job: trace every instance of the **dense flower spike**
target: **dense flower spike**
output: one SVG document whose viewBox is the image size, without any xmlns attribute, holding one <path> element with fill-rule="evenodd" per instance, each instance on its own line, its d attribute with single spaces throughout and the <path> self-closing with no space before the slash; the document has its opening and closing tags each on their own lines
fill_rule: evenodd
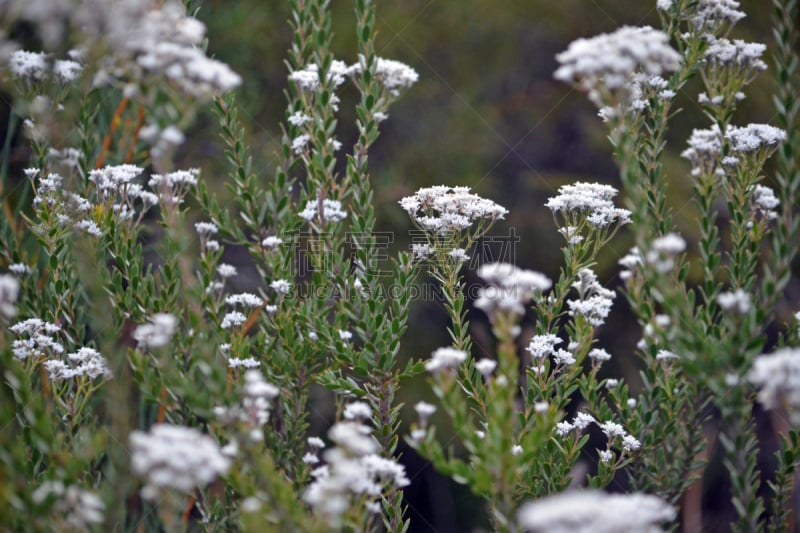
<svg viewBox="0 0 800 533">
<path fill-rule="evenodd" d="M 567 50 L 555 56 L 561 65 L 554 75 L 558 79 L 574 85 L 588 94 L 589 99 L 599 107 L 628 102 L 632 99 L 631 84 L 637 74 L 659 75 L 677 70 L 682 62 L 682 56 L 669 45 L 669 36 L 663 32 L 649 27 L 635 27 L 625 26 L 609 34 L 603 34 L 587 39 L 583 38 L 572 42 Z"/>
</svg>

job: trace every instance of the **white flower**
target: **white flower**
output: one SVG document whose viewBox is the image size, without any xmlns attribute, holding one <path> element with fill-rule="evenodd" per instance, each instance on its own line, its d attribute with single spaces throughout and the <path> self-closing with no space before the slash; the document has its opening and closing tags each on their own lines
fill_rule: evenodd
<svg viewBox="0 0 800 533">
<path fill-rule="evenodd" d="M 277 251 L 280 245 L 283 244 L 283 240 L 281 238 L 274 236 L 269 236 L 262 240 L 261 245 L 265 248 L 269 249 L 272 251 Z"/>
<path fill-rule="evenodd" d="M 624 26 L 611 33 L 598 35 L 589 39 L 582 38 L 572 42 L 566 50 L 555 57 L 561 65 L 554 75 L 556 79 L 575 85 L 581 90 L 588 93 L 590 100 L 600 107 L 617 103 L 613 99 L 609 100 L 607 93 L 619 94 L 622 100 L 631 99 L 630 87 L 635 75 L 639 73 L 657 75 L 678 70 L 683 57 L 669 45 L 669 36 L 664 32 L 648 27 L 636 27 Z"/>
<path fill-rule="evenodd" d="M 65 487 L 61 481 L 44 481 L 30 496 L 35 503 L 40 504 L 50 497 L 55 495 L 56 501 L 50 509 L 56 524 L 60 524 L 62 519 L 69 530 L 91 530 L 93 524 L 99 524 L 103 522 L 105 506 L 102 500 L 96 494 L 73 485 Z"/>
<path fill-rule="evenodd" d="M 260 362 L 251 357 L 245 358 L 230 357 L 228 360 L 228 364 L 229 368 L 237 368 L 242 367 L 248 369 L 252 369 L 257 368 L 261 366 Z"/>
<path fill-rule="evenodd" d="M 450 347 L 442 347 L 433 352 L 430 360 L 425 363 L 425 367 L 428 372 L 437 373 L 449 369 L 453 369 L 457 367 L 466 360 L 467 356 L 466 352 Z"/>
<path fill-rule="evenodd" d="M 785 141 L 787 133 L 783 130 L 766 124 L 752 124 L 742 127 L 730 126 L 724 135 L 731 143 L 731 150 L 734 152 L 744 153 L 753 152 L 762 148 L 773 148 L 779 143 Z"/>
<path fill-rule="evenodd" d="M 412 246 L 412 253 L 416 259 L 422 259 L 426 258 L 430 256 L 435 252 L 435 248 L 428 244 L 427 243 L 423 244 L 418 243 L 414 243 Z"/>
<path fill-rule="evenodd" d="M 511 451 L 512 455 L 514 456 L 518 456 L 522 454 L 523 450 L 522 446 L 518 445 L 513 445 Z"/>
<path fill-rule="evenodd" d="M 751 190 L 751 202 L 752 210 L 767 220 L 772 220 L 777 218 L 779 213 L 775 210 L 781 203 L 771 188 L 761 185 L 755 185 Z"/>
<path fill-rule="evenodd" d="M 348 341 L 352 339 L 353 335 L 350 331 L 346 330 L 338 330 L 338 334 L 341 340 L 346 341 Z"/>
<path fill-rule="evenodd" d="M 722 150 L 722 134 L 718 126 L 715 124 L 707 129 L 694 129 L 688 141 L 689 147 L 681 153 L 681 156 L 687 159 L 691 162 L 693 170 L 693 175 L 713 175 L 716 169 L 720 159 Z"/>
<path fill-rule="evenodd" d="M 746 376 L 749 381 L 759 388 L 758 399 L 767 409 L 783 408 L 787 411 L 793 425 L 800 426 L 800 348 L 782 348 L 771 354 L 763 354 L 756 358 L 751 369 Z"/>
<path fill-rule="evenodd" d="M 665 349 L 660 349 L 657 353 L 656 360 L 661 361 L 668 361 L 680 358 L 679 356 L 673 352 Z"/>
<path fill-rule="evenodd" d="M 497 365 L 497 361 L 491 359 L 483 358 L 475 363 L 475 368 L 485 377 L 483 378 L 488 378 L 495 369 Z"/>
<path fill-rule="evenodd" d="M 572 427 L 582 430 L 586 428 L 591 424 L 596 422 L 596 419 L 591 415 L 587 413 L 583 412 L 578 412 L 572 422 Z"/>
<path fill-rule="evenodd" d="M 238 311 L 227 312 L 219 326 L 223 329 L 230 329 L 242 326 L 247 322 L 247 316 L 242 313 Z"/>
<path fill-rule="evenodd" d="M 432 416 L 436 411 L 436 406 L 426 402 L 422 401 L 416 403 L 414 408 L 420 418 L 420 423 L 424 426 L 430 416 Z"/>
<path fill-rule="evenodd" d="M 461 231 L 470 227 L 475 221 L 503 219 L 508 211 L 492 201 L 471 193 L 469 187 L 460 187 L 434 186 L 420 189 L 413 195 L 402 199 L 399 204 L 419 226 L 426 231 L 445 234 L 454 231 Z"/>
<path fill-rule="evenodd" d="M 699 1 L 684 5 L 687 9 L 680 15 L 684 18 L 688 19 L 693 29 L 701 34 L 708 32 L 713 34 L 725 23 L 732 25 L 745 17 L 745 13 L 738 10 L 740 2 L 736 0 L 697 0 Z M 662 11 L 669 11 L 676 4 L 676 0 L 657 0 L 657 8 Z"/>
<path fill-rule="evenodd" d="M 731 41 L 725 38 L 713 39 L 704 53 L 704 60 L 713 67 L 718 68 L 728 67 L 742 72 L 746 77 L 751 78 L 758 72 L 766 70 L 768 65 L 760 58 L 766 50 L 766 44 L 746 42 L 738 39 Z"/>
<path fill-rule="evenodd" d="M 150 432 L 135 431 L 130 434 L 131 460 L 132 468 L 135 474 L 145 479 L 146 483 L 142 490 L 142 497 L 151 500 L 156 498 L 163 489 L 174 489 L 187 494 L 195 488 L 205 487 L 220 475 L 224 475 L 230 468 L 231 460 L 222 454 L 217 443 L 209 437 L 192 428 L 165 424 L 156 424 L 150 428 Z"/>
<path fill-rule="evenodd" d="M 733 292 L 728 291 L 718 294 L 716 299 L 721 308 L 726 311 L 733 311 L 739 314 L 743 314 L 747 313 L 750 307 L 751 303 L 750 295 L 740 288 Z"/>
<path fill-rule="evenodd" d="M 0 274 L 0 316 L 7 320 L 13 318 L 17 313 L 16 303 L 18 298 L 19 290 L 19 281 L 13 276 L 5 274 Z"/>
<path fill-rule="evenodd" d="M 352 402 L 346 405 L 343 413 L 343 417 L 348 420 L 355 420 L 366 421 L 372 418 L 372 409 L 366 402 L 355 401 L 357 402 Z"/>
<path fill-rule="evenodd" d="M 610 439 L 616 437 L 623 437 L 628 434 L 620 424 L 610 421 L 599 424 L 599 425 L 604 434 Z"/>
<path fill-rule="evenodd" d="M 225 263 L 220 263 L 217 267 L 216 271 L 218 275 L 222 278 L 228 278 L 236 276 L 238 272 L 235 266 Z"/>
<path fill-rule="evenodd" d="M 532 359 L 537 360 L 545 359 L 555 353 L 555 346 L 562 343 L 563 340 L 552 334 L 544 334 L 542 335 L 535 335 L 531 340 L 526 350 L 531 354 Z"/>
<path fill-rule="evenodd" d="M 624 451 L 633 451 L 638 449 L 641 447 L 641 443 L 636 439 L 629 435 L 624 435 L 622 441 Z"/>
<path fill-rule="evenodd" d="M 396 60 L 386 59 L 378 57 L 376 62 L 375 73 L 375 77 L 391 94 L 395 96 L 399 95 L 399 89 L 409 88 L 418 81 L 419 77 L 418 73 L 412 68 L 405 64 Z M 359 62 L 349 68 L 350 75 L 360 74 L 364 68 L 363 64 L 364 60 L 362 55 Z"/>
<path fill-rule="evenodd" d="M 490 263 L 480 267 L 477 274 L 492 285 L 480 290 L 474 305 L 485 312 L 493 323 L 497 313 L 508 313 L 520 316 L 524 315 L 525 311 L 524 305 L 534 298 L 540 296 L 543 292 L 551 287 L 552 283 L 547 277 L 538 272 L 520 269 L 510 263 Z"/>
<path fill-rule="evenodd" d="M 319 69 L 318 65 L 312 63 L 307 65 L 301 69 L 293 72 L 289 75 L 289 79 L 298 85 L 301 89 L 309 91 L 317 91 L 320 87 L 320 82 Z M 342 84 L 345 80 L 346 75 L 349 71 L 348 66 L 343 62 L 339 60 L 333 60 L 327 73 L 326 79 L 335 88 Z"/>
<path fill-rule="evenodd" d="M 308 134 L 301 134 L 292 140 L 291 145 L 292 151 L 296 154 L 302 154 L 312 137 Z"/>
<path fill-rule="evenodd" d="M 610 312 L 615 296 L 614 291 L 604 288 L 599 282 L 594 272 L 587 267 L 578 272 L 578 280 L 571 285 L 578 291 L 579 298 L 567 301 L 570 316 L 583 316 L 594 328 L 602 325 Z"/>
<path fill-rule="evenodd" d="M 599 460 L 603 463 L 607 463 L 611 462 L 614 457 L 613 451 L 609 450 L 600 450 L 598 456 L 599 454 Z"/>
<path fill-rule="evenodd" d="M 270 287 L 278 293 L 284 295 L 288 294 L 291 289 L 291 283 L 284 279 L 279 279 L 271 282 Z"/>
<path fill-rule="evenodd" d="M 611 355 L 604 349 L 600 348 L 594 348 L 588 354 L 589 358 L 596 362 L 601 363 L 607 361 L 611 359 Z"/>
<path fill-rule="evenodd" d="M 520 509 L 517 522 L 522 530 L 533 532 L 564 533 L 610 533 L 633 532 L 655 532 L 662 531 L 659 524 L 671 521 L 677 516 L 675 510 L 665 501 L 658 497 L 639 493 L 625 494 L 608 494 L 598 490 L 577 490 L 550 496 L 523 505 Z"/>
<path fill-rule="evenodd" d="M 228 295 L 225 299 L 226 304 L 231 305 L 240 305 L 244 307 L 251 308 L 259 307 L 263 304 L 263 300 L 259 297 L 251 293 L 243 292 L 245 293 L 241 293 Z"/>
<path fill-rule="evenodd" d="M 159 348 L 164 346 L 169 343 L 177 328 L 177 320 L 173 315 L 166 313 L 157 313 L 150 317 L 148 324 L 141 325 L 136 328 L 133 333 L 133 337 L 141 347 Z"/>
<path fill-rule="evenodd" d="M 307 442 L 310 447 L 315 450 L 319 450 L 325 447 L 325 443 L 322 439 L 318 437 L 313 436 L 307 438 Z"/>
<path fill-rule="evenodd" d="M 559 436 L 563 437 L 570 433 L 575 427 L 574 425 L 566 421 L 563 421 L 556 424 L 556 432 Z"/>
<path fill-rule="evenodd" d="M 111 377 L 112 373 L 105 358 L 96 350 L 88 347 L 84 347 L 73 353 L 68 354 L 67 357 L 72 366 L 68 365 L 62 361 L 55 359 L 43 362 L 43 365 L 48 372 L 48 376 L 51 381 L 62 381 L 84 376 L 90 379 L 94 379 L 101 376 Z"/>
<path fill-rule="evenodd" d="M 667 273 L 674 267 L 675 261 L 675 257 L 686 249 L 686 242 L 682 237 L 674 233 L 670 233 L 657 238 L 651 243 L 651 247 L 647 254 L 647 262 L 653 266 L 659 273 Z"/>
<path fill-rule="evenodd" d="M 455 248 L 450 251 L 448 255 L 457 263 L 464 263 L 469 261 L 470 257 L 463 248 Z"/>
<path fill-rule="evenodd" d="M 312 119 L 310 116 L 300 111 L 297 111 L 288 117 L 287 121 L 291 124 L 298 127 L 303 125 L 311 121 Z"/>
<path fill-rule="evenodd" d="M 613 199 L 618 192 L 614 187 L 597 183 L 578 182 L 559 187 L 557 196 L 549 198 L 545 204 L 554 214 L 561 213 L 565 215 L 576 214 L 586 219 L 594 228 L 604 228 L 612 224 L 617 223 L 621 225 L 629 223 L 631 214 L 628 210 L 614 207 Z M 563 233 L 570 244 L 576 244 L 583 239 L 576 239 L 574 226 L 566 226 Z"/>
<path fill-rule="evenodd" d="M 322 200 L 322 217 L 327 221 L 334 222 L 338 222 L 347 217 L 347 213 L 343 211 L 341 202 L 336 200 L 331 200 L 326 198 Z M 308 221 L 311 221 L 318 217 L 318 211 L 319 203 L 315 200 L 308 201 L 304 210 L 299 213 L 300 217 Z"/>
<path fill-rule="evenodd" d="M 202 237 L 207 237 L 213 234 L 218 234 L 218 227 L 214 224 L 210 222 L 198 222 L 194 225 L 197 233 Z"/>
</svg>

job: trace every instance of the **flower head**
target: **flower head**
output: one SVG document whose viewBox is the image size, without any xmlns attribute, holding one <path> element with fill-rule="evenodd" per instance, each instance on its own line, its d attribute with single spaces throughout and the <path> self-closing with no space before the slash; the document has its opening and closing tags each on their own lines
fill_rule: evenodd
<svg viewBox="0 0 800 533">
<path fill-rule="evenodd" d="M 610 494 L 595 490 L 582 490 L 549 496 L 526 504 L 521 507 L 518 518 L 518 522 L 521 529 L 532 532 L 565 533 L 616 533 L 624 531 L 658 532 L 663 530 L 658 525 L 675 519 L 676 512 L 667 502 L 658 497 L 639 493 L 625 494 Z"/>
<path fill-rule="evenodd" d="M 682 60 L 682 56 L 669 45 L 669 36 L 664 32 L 648 27 L 636 27 L 624 26 L 611 33 L 598 35 L 588 39 L 582 38 L 572 42 L 567 49 L 556 56 L 560 66 L 553 76 L 558 79 L 574 85 L 588 94 L 589 99 L 600 107 L 608 105 L 615 106 L 621 102 L 631 101 L 631 83 L 636 75 L 642 73 L 657 75 L 678 70 Z"/>
<path fill-rule="evenodd" d="M 221 475 L 226 474 L 231 465 L 230 460 L 222 454 L 218 445 L 214 440 L 193 428 L 164 424 L 158 424 L 151 427 L 149 432 L 135 431 L 131 433 L 130 438 L 132 468 L 135 474 L 144 478 L 146 483 L 142 491 L 142 496 L 146 499 L 155 499 L 163 489 L 172 489 L 187 493 L 198 487 L 204 487 Z"/>
</svg>

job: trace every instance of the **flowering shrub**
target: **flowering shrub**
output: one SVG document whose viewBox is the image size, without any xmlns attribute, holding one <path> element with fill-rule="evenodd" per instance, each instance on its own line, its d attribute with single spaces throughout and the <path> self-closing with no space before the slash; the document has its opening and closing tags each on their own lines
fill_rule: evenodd
<svg viewBox="0 0 800 533">
<path fill-rule="evenodd" d="M 0 227 L 0 480 L 0 525 L 3 531 L 100 530 L 407 531 L 411 525 L 403 492 L 413 482 L 398 453 L 400 438 L 442 473 L 484 500 L 490 525 L 497 531 L 657 531 L 677 527 L 684 494 L 701 475 L 716 445 L 703 432 L 712 420 L 730 485 L 734 531 L 789 530 L 800 449 L 800 358 L 797 321 L 784 325 L 777 309 L 791 276 L 800 224 L 794 210 L 800 188 L 797 73 L 797 1 L 774 0 L 775 26 L 775 125 L 734 125 L 735 110 L 749 84 L 767 69 L 766 45 L 728 38 L 743 13 L 737 0 L 657 0 L 662 28 L 630 27 L 573 42 L 557 57 L 556 78 L 587 94 L 607 128 L 623 187 L 585 181 L 564 185 L 545 203 L 564 242 L 558 279 L 508 262 L 486 262 L 475 271 L 483 286 L 473 295 L 465 292 L 465 272 L 478 243 L 509 210 L 461 185 L 426 187 L 398 201 L 422 239 L 394 257 L 387 273 L 377 231 L 369 157 L 392 104 L 420 79 L 413 67 L 376 55 L 376 7 L 372 0 L 355 0 L 358 53 L 349 63 L 332 55 L 331 17 L 327 0 L 290 0 L 292 33 L 280 154 L 273 172 L 254 170 L 233 92 L 243 78 L 205 52 L 206 32 L 190 0 L 95 2 L 10 0 L 0 22 L 28 25 L 45 48 L 23 51 L 0 26 L 0 71 L 30 149 L 29 167 L 20 176 L 3 176 Z M 663 157 L 674 101 L 694 77 L 705 86 L 695 97 L 708 127 L 692 131 L 683 154 L 691 180 L 700 241 L 688 243 L 672 216 Z M 229 168 L 230 205 L 222 205 L 201 168 L 173 168 L 188 125 L 204 105 L 215 110 Z M 415 280 L 425 270 L 434 278 L 448 316 L 450 343 L 405 362 L 398 355 L 409 320 Z M 627 300 L 642 337 L 634 350 L 642 365 L 640 387 L 607 375 L 601 369 L 612 357 L 598 336 L 618 301 Z M 754 405 L 788 419 L 772 477 L 761 479 Z M 635 246 L 619 260 L 622 287 L 604 287 L 595 271 L 601 253 L 620 232 L 629 234 Z M 414 402 L 418 419 L 406 426 L 401 419 L 400 386 L 423 374 L 437 400 Z M 352 147 L 336 138 L 343 88 L 349 84 L 358 94 Z M 476 358 L 469 318 L 485 314 L 496 342 L 494 352 Z M 323 386 L 336 409 L 330 429 L 312 428 L 311 414 Z M 233 248 L 246 251 L 257 275 L 246 277 L 222 258 Z M 436 426 L 450 421 L 453 436 L 445 443 Z M 622 493 L 610 494 L 613 481 L 624 481 Z"/>
</svg>

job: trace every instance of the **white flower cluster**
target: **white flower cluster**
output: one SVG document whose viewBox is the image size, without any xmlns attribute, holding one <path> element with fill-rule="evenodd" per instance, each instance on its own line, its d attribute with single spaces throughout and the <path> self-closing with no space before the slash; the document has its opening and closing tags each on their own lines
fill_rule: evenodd
<svg viewBox="0 0 800 533">
<path fill-rule="evenodd" d="M 247 438 L 253 442 L 258 442 L 263 440 L 264 427 L 269 420 L 273 401 L 280 395 L 280 389 L 276 386 L 267 382 L 261 372 L 256 369 L 261 363 L 252 358 L 241 359 L 235 358 L 229 358 L 229 368 L 243 367 L 247 369 L 244 373 L 244 383 L 242 389 L 242 399 L 240 403 L 232 407 L 219 406 L 214 408 L 214 414 L 222 422 L 231 425 L 244 424 L 247 430 Z M 238 448 L 238 443 L 235 437 L 223 450 L 228 456 L 233 456 Z"/>
<path fill-rule="evenodd" d="M 674 233 L 670 233 L 652 240 L 651 247 L 646 256 L 647 262 L 653 266 L 659 273 L 667 273 L 675 266 L 675 257 L 686 249 L 686 241 L 679 235 Z"/>
<path fill-rule="evenodd" d="M 432 353 L 431 358 L 425 364 L 426 371 L 436 374 L 446 371 L 451 371 L 456 368 L 461 364 L 467 360 L 467 353 L 452 347 L 442 347 L 437 349 Z"/>
<path fill-rule="evenodd" d="M 196 186 L 200 170 L 194 167 L 194 169 L 180 170 L 161 175 L 162 174 L 153 174 L 148 182 L 149 187 L 160 192 L 159 198 L 167 205 L 180 205 L 191 188 Z"/>
<path fill-rule="evenodd" d="M 767 64 L 760 58 L 766 50 L 766 45 L 762 43 L 746 42 L 738 39 L 732 41 L 725 38 L 712 40 L 704 54 L 704 60 L 710 67 L 718 69 L 730 69 L 732 74 L 738 73 L 747 78 L 752 78 L 756 73 L 767 70 Z"/>
<path fill-rule="evenodd" d="M 533 336 L 526 349 L 530 353 L 532 361 L 532 371 L 537 374 L 543 373 L 546 369 L 544 360 L 552 356 L 556 365 L 570 365 L 576 362 L 572 352 L 569 349 L 555 348 L 564 341 L 554 334 L 543 334 Z"/>
<path fill-rule="evenodd" d="M 302 89 L 308 91 L 314 91 L 319 90 L 320 86 L 319 66 L 313 63 L 311 63 L 298 70 L 294 71 L 289 75 L 289 79 Z M 326 77 L 327 81 L 335 88 L 344 83 L 350 71 L 350 67 L 344 62 L 340 60 L 333 60 L 328 70 Z"/>
<path fill-rule="evenodd" d="M 231 463 L 229 459 L 222 454 L 218 445 L 213 439 L 193 428 L 166 424 L 156 424 L 150 428 L 149 432 L 135 431 L 131 433 L 129 439 L 131 450 L 132 469 L 136 475 L 143 477 L 146 483 L 141 492 L 142 497 L 149 500 L 156 499 L 163 490 L 172 489 L 187 493 L 198 487 L 204 487 L 229 470 Z"/>
<path fill-rule="evenodd" d="M 49 356 L 61 355 L 64 351 L 63 345 L 54 338 L 55 334 L 61 331 L 61 327 L 37 318 L 32 318 L 16 323 L 8 329 L 18 336 L 26 335 L 28 338 L 15 339 L 12 343 L 12 352 L 17 359 L 24 361 L 29 359 L 34 360 Z"/>
<path fill-rule="evenodd" d="M 138 216 L 142 216 L 145 211 L 151 207 L 158 204 L 158 196 L 151 192 L 144 190 L 141 184 L 133 182 L 143 172 L 143 168 L 128 164 L 108 166 L 90 171 L 89 178 L 96 186 L 98 202 L 102 203 L 107 201 L 112 203 L 111 207 L 120 220 L 131 220 L 135 215 L 134 201 L 141 200 L 142 208 Z"/>
<path fill-rule="evenodd" d="M 400 90 L 409 88 L 419 80 L 419 75 L 413 68 L 399 61 L 377 57 L 375 71 L 375 77 L 392 96 L 399 96 Z M 363 69 L 363 57 L 360 57 L 359 62 L 349 67 L 349 75 L 354 76 L 360 74 Z"/>
<path fill-rule="evenodd" d="M 44 481 L 30 496 L 35 503 L 40 504 L 52 497 L 56 499 L 51 511 L 54 515 L 55 524 L 63 522 L 67 529 L 80 531 L 90 530 L 92 525 L 103 523 L 105 506 L 102 500 L 94 493 L 73 485 L 66 486 L 60 481 Z"/>
<path fill-rule="evenodd" d="M 503 219 L 509 211 L 492 201 L 469 192 L 471 188 L 462 186 L 450 187 L 441 185 L 419 189 L 414 195 L 403 198 L 399 203 L 412 219 L 424 230 L 440 234 L 445 234 L 465 230 L 471 227 L 473 223 L 479 220 L 494 220 Z"/>
<path fill-rule="evenodd" d="M 312 473 L 313 480 L 303 494 L 303 499 L 318 513 L 326 518 L 330 526 L 337 528 L 341 526 L 341 517 L 353 503 L 354 498 L 368 497 L 367 508 L 375 513 L 380 511 L 379 498 L 386 489 L 397 489 L 407 486 L 410 482 L 406 475 L 404 467 L 395 461 L 378 455 L 378 445 L 374 438 L 370 427 L 357 420 L 350 420 L 335 424 L 329 431 L 328 436 L 337 446 L 324 452 L 324 458 L 327 464 L 316 469 Z"/>
<path fill-rule="evenodd" d="M 732 151 L 740 153 L 748 153 L 757 151 L 763 148 L 774 148 L 777 144 L 786 140 L 786 131 L 766 124 L 751 124 L 741 127 L 731 126 L 726 132 L 724 137 L 730 141 Z"/>
<path fill-rule="evenodd" d="M 615 292 L 602 286 L 599 282 L 596 275 L 591 269 L 585 268 L 578 272 L 578 280 L 571 285 L 577 290 L 579 298 L 567 301 L 570 316 L 582 316 L 596 328 L 602 325 L 610 312 L 615 296 Z"/>
<path fill-rule="evenodd" d="M 637 74 L 661 75 L 662 73 L 675 71 L 680 68 L 682 56 L 669 45 L 669 36 L 664 32 L 648 27 L 637 27 L 623 26 L 612 33 L 599 35 L 588 39 L 582 38 L 572 42 L 566 51 L 560 53 L 555 57 L 561 65 L 555 73 L 555 78 L 573 85 L 587 93 L 590 100 L 600 107 L 608 105 L 613 106 L 621 102 L 631 101 L 631 83 Z"/>
<path fill-rule="evenodd" d="M 643 258 L 637 247 L 632 247 L 627 254 L 617 261 L 622 269 L 619 275 L 623 281 L 627 282 L 633 278 L 638 273 L 640 266 L 643 262 Z"/>
<path fill-rule="evenodd" d="M 736 0 L 698 0 L 688 4 L 689 8 L 681 15 L 687 19 L 694 30 L 700 33 L 715 33 L 722 25 L 727 24 L 733 25 L 746 16 L 744 12 L 739 10 L 740 2 Z M 657 8 L 662 11 L 669 11 L 679 0 L 657 0 Z"/>
<path fill-rule="evenodd" d="M 552 286 L 551 280 L 539 272 L 521 269 L 509 263 L 492 263 L 481 266 L 478 270 L 477 275 L 492 285 L 480 289 L 478 296 L 474 303 L 475 307 L 482 310 L 493 320 L 497 312 L 519 316 L 525 315 L 525 304 L 538 297 Z"/>
<path fill-rule="evenodd" d="M 594 489 L 568 492 L 543 498 L 523 505 L 519 511 L 518 522 L 521 529 L 530 533 L 619 533 L 624 532 L 655 533 L 663 531 L 660 524 L 674 520 L 676 512 L 667 502 L 656 496 L 639 493 L 625 494 L 609 494 Z"/>
<path fill-rule="evenodd" d="M 375 69 L 375 77 L 392 96 L 398 96 L 401 89 L 409 88 L 418 81 L 419 75 L 414 69 L 399 61 L 377 57 Z M 358 62 L 349 66 L 341 60 L 333 60 L 327 74 L 327 81 L 335 88 L 341 85 L 348 76 L 357 76 L 364 70 L 364 60 L 361 56 Z M 290 74 L 289 79 L 302 89 L 308 91 L 318 91 L 321 85 L 318 65 L 312 63 Z M 339 102 L 337 98 L 334 106 Z"/>
<path fill-rule="evenodd" d="M 599 229 L 606 228 L 615 223 L 622 225 L 630 222 L 630 210 L 614 207 L 613 199 L 618 193 L 617 189 L 609 185 L 595 183 L 577 182 L 559 187 L 558 195 L 550 198 L 545 204 L 554 214 L 562 213 L 571 224 L 580 224 L 584 219 L 593 227 Z M 581 238 L 575 241 L 578 230 L 576 226 L 568 226 L 560 230 L 571 245 L 580 242 Z"/>
<path fill-rule="evenodd" d="M 755 185 L 751 190 L 751 207 L 753 212 L 767 220 L 775 220 L 778 216 L 776 209 L 780 204 L 779 200 L 775 195 L 774 191 L 769 187 L 761 185 Z"/>
<path fill-rule="evenodd" d="M 14 276 L 6 274 L 0 274 L 0 318 L 7 320 L 11 319 L 17 315 L 17 310 L 16 303 L 18 299 L 20 285 L 18 280 Z"/>
<path fill-rule="evenodd" d="M 47 54 L 39 52 L 34 52 L 18 50 L 11 53 L 9 60 L 9 67 L 12 73 L 16 78 L 31 81 L 42 81 L 50 77 L 51 73 L 58 82 L 66 84 L 78 78 L 84 69 L 77 60 L 80 54 L 76 51 L 69 51 L 70 59 L 54 60 L 51 64 Z"/>
<path fill-rule="evenodd" d="M 259 307 L 263 304 L 263 300 L 259 297 L 251 293 L 245 292 L 228 295 L 225 299 L 225 303 L 232 306 L 240 305 L 245 308 L 254 308 Z"/>
<path fill-rule="evenodd" d="M 324 221 L 335 222 L 339 222 L 343 220 L 347 217 L 347 212 L 342 209 L 342 203 L 337 200 L 332 200 L 326 198 L 322 200 L 322 214 L 319 213 L 319 202 L 316 200 L 309 200 L 306 204 L 305 209 L 299 213 L 300 217 L 310 222 L 318 217 Z"/>
<path fill-rule="evenodd" d="M 715 123 L 711 128 L 705 129 L 694 129 L 688 141 L 689 147 L 682 152 L 681 156 L 689 160 L 692 165 L 692 176 L 707 175 L 712 175 L 716 172 L 718 163 L 722 152 L 722 135 L 718 126 Z"/>
<path fill-rule="evenodd" d="M 729 291 L 718 293 L 716 300 L 722 310 L 735 312 L 739 314 L 744 314 L 748 312 L 751 306 L 751 299 L 749 294 L 741 288 L 739 288 L 734 291 Z"/>
<path fill-rule="evenodd" d="M 173 315 L 166 313 L 157 313 L 150 317 L 148 324 L 141 325 L 137 326 L 133 333 L 133 337 L 137 342 L 140 347 L 159 348 L 167 345 L 177 329 L 177 320 Z"/>
<path fill-rule="evenodd" d="M 51 381 L 62 381 L 85 376 L 92 379 L 102 376 L 110 378 L 112 373 L 105 358 L 95 349 L 88 347 L 83 347 L 76 352 L 67 354 L 67 358 L 70 364 L 65 363 L 62 359 L 52 359 L 44 362 L 43 365 L 46 370 Z"/>
<path fill-rule="evenodd" d="M 185 14 L 185 9 L 177 2 L 169 1 L 157 8 L 148 10 L 141 19 L 135 21 L 128 28 L 113 35 L 117 54 L 106 67 L 106 72 L 98 75 L 98 80 L 113 78 L 129 78 L 144 85 L 146 74 L 164 77 L 184 94 L 196 99 L 205 100 L 233 89 L 241 84 L 241 77 L 230 69 L 226 64 L 208 57 L 202 47 L 205 36 L 205 27 L 203 23 Z"/>
<path fill-rule="evenodd" d="M 758 399 L 767 409 L 783 408 L 789 415 L 793 425 L 800 426 L 800 348 L 782 348 L 771 354 L 765 354 L 756 358 L 752 367 L 747 376 L 750 382 L 759 388 Z"/>
</svg>

